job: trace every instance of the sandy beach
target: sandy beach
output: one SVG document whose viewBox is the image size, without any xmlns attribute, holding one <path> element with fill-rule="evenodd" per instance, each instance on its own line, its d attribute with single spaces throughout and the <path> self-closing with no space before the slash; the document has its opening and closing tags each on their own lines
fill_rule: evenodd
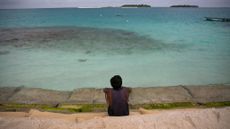
<svg viewBox="0 0 230 129">
<path fill-rule="evenodd" d="M 184 109 L 162 110 L 150 110 L 140 109 L 137 111 L 131 112 L 130 116 L 118 117 L 109 117 L 105 112 L 97 113 L 87 113 L 65 114 L 45 112 L 41 112 L 33 109 L 28 112 L 0 112 L 0 129 L 230 129 L 230 107 L 226 107 L 224 108 L 218 108 L 196 109 Z"/>
</svg>

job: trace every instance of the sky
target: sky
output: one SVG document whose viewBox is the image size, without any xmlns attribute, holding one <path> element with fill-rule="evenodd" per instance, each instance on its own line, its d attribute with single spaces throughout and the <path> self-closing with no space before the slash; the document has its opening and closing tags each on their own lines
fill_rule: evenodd
<svg viewBox="0 0 230 129">
<path fill-rule="evenodd" d="M 230 7 L 230 0 L 0 0 L 0 8 L 46 8 L 65 7 L 73 7 L 92 8 L 102 7 L 113 6 L 118 7 L 124 4 L 148 4 L 152 6 L 153 7 L 167 7 L 171 5 L 180 4 L 187 4 L 198 5 L 201 7 Z"/>
</svg>

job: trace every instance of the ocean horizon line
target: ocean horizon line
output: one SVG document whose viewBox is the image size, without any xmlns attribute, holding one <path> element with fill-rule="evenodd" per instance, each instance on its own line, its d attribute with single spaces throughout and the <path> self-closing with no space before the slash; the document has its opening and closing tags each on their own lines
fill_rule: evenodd
<svg viewBox="0 0 230 129">
<path fill-rule="evenodd" d="M 136 7 L 127 7 L 129 8 L 125 7 L 108 7 L 104 6 L 106 7 L 35 7 L 19 8 L 0 8 L 0 10 L 23 10 L 38 9 L 101 9 L 112 8 L 116 8 L 131 9 L 142 9 L 146 7 L 138 7 L 140 8 Z M 223 7 L 213 6 L 207 7 L 209 6 L 205 7 L 207 6 L 199 6 L 199 8 L 230 8 L 230 7 Z M 147 9 L 152 8 L 172 8 L 174 7 L 166 6 L 150 6 L 152 7 L 148 7 Z M 185 8 L 187 9 L 186 6 Z M 179 6 L 178 8 L 180 8 Z"/>
</svg>

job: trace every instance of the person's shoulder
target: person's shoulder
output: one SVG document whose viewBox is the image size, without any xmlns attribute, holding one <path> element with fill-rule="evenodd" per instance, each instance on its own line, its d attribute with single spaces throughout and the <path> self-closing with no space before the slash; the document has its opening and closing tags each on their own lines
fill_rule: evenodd
<svg viewBox="0 0 230 129">
<path fill-rule="evenodd" d="M 102 90 L 106 93 L 110 91 L 112 89 L 110 88 L 105 88 Z"/>
<path fill-rule="evenodd" d="M 127 87 L 123 86 L 123 87 L 126 91 L 130 93 L 132 90 L 130 87 Z"/>
</svg>

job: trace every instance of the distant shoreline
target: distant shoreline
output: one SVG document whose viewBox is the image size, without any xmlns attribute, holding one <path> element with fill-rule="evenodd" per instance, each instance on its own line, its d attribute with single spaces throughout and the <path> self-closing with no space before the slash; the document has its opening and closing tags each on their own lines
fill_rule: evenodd
<svg viewBox="0 0 230 129">
<path fill-rule="evenodd" d="M 182 8 L 180 7 L 185 8 L 199 8 L 199 6 L 197 5 L 173 5 L 169 7 L 177 7 Z"/>
<path fill-rule="evenodd" d="M 29 10 L 44 9 L 103 9 L 118 8 L 118 9 L 121 8 L 122 10 L 122 7 L 55 7 L 51 8 L 1 8 L 0 11 L 3 10 Z M 147 7 L 146 9 L 152 8 L 150 9 L 159 8 L 174 8 L 169 6 L 162 7 L 158 6 L 160 7 L 150 6 L 152 7 Z M 230 7 L 204 7 L 200 6 L 197 8 L 230 8 Z M 137 7 L 133 8 L 129 8 L 132 9 L 136 9 L 134 8 L 138 9 Z M 175 8 L 177 8 L 176 6 Z"/>
<path fill-rule="evenodd" d="M 121 8 L 151 8 L 151 6 L 146 4 L 124 4 L 126 5 L 122 5 Z"/>
</svg>

